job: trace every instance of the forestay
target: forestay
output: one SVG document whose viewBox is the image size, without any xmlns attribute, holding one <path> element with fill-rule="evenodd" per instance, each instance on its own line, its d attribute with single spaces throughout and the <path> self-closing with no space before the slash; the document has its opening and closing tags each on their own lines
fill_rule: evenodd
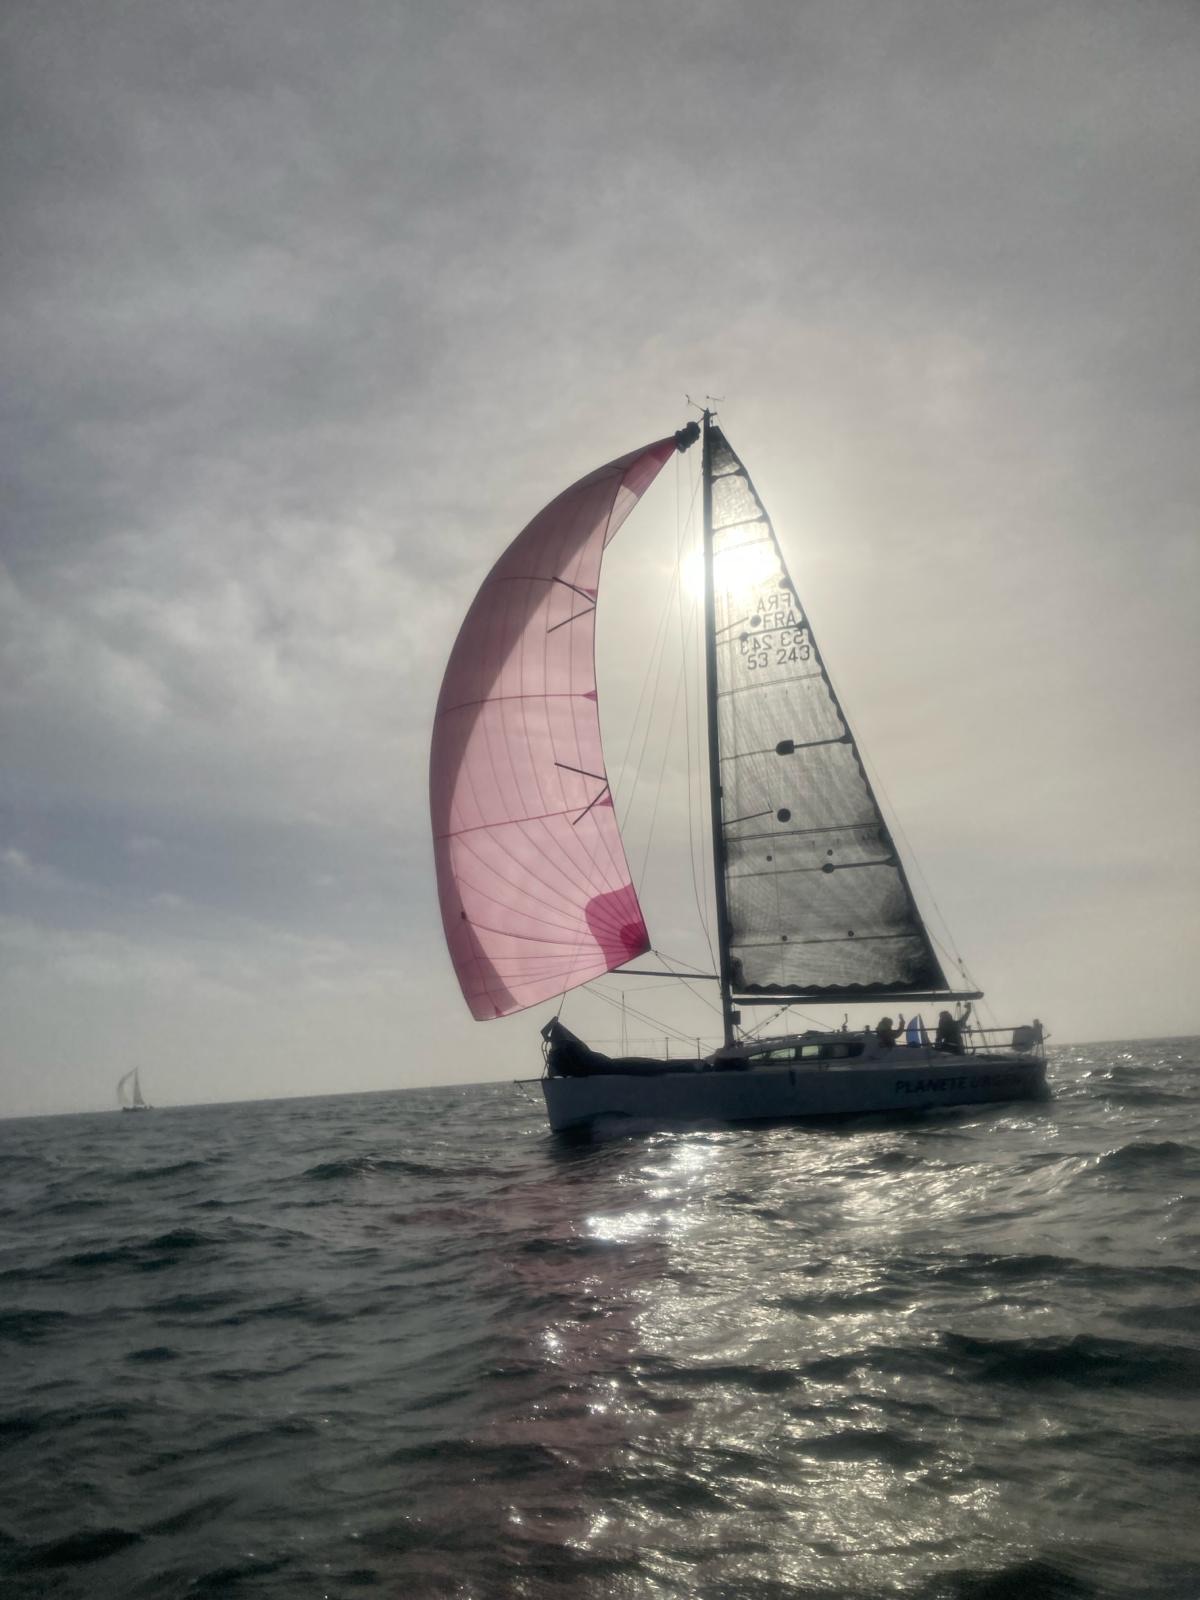
<svg viewBox="0 0 1200 1600">
<path fill-rule="evenodd" d="M 717 695 L 723 847 L 732 989 L 748 995 L 761 992 L 853 999 L 865 992 L 945 989 L 945 981 L 767 517 L 744 467 L 715 424 L 710 433 Z"/>
</svg>

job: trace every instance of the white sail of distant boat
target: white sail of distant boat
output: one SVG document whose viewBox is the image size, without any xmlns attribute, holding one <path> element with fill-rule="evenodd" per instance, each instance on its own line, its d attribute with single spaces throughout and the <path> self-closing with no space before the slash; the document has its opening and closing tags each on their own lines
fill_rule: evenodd
<svg viewBox="0 0 1200 1600">
<path fill-rule="evenodd" d="M 554 999 L 607 973 L 716 982 L 724 1043 L 696 1060 L 611 1058 L 590 1050 L 555 1018 L 541 1030 L 547 1047 L 543 1087 L 552 1128 L 566 1130 L 604 1122 L 742 1121 L 1022 1099 L 1045 1092 L 1042 1025 L 1009 1030 L 966 1029 L 977 990 L 948 983 L 762 500 L 711 411 L 702 420 L 597 469 L 550 502 L 501 555 L 476 596 L 451 653 L 435 717 L 430 778 L 435 861 L 447 945 L 467 1003 L 479 1021 Z M 625 966 L 653 949 L 624 849 L 604 763 L 593 657 L 604 549 L 668 459 L 701 437 L 705 573 L 704 644 L 717 973 Z M 743 1008 L 898 1003 L 957 1005 L 941 1012 L 932 1045 L 919 1016 L 912 1032 L 885 1015 L 872 1033 L 820 1030 L 766 1037 L 742 1021 Z"/>
<path fill-rule="evenodd" d="M 150 1109 L 148 1102 L 144 1099 L 140 1084 L 139 1069 L 135 1067 L 118 1081 L 117 1088 L 118 1105 L 122 1111 L 145 1111 Z"/>
</svg>

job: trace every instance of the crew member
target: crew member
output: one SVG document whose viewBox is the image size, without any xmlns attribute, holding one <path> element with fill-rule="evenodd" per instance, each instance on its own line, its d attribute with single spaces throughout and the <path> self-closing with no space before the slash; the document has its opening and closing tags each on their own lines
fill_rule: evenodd
<svg viewBox="0 0 1200 1600">
<path fill-rule="evenodd" d="M 963 1042 L 961 1024 L 948 1011 L 942 1010 L 939 1015 L 934 1047 L 938 1050 L 961 1053 L 963 1049 Z"/>
</svg>

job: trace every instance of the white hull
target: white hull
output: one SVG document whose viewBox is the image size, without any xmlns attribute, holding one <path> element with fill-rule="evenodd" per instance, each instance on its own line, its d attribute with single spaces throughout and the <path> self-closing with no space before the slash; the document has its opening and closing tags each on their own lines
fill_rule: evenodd
<svg viewBox="0 0 1200 1600">
<path fill-rule="evenodd" d="M 917 1111 L 934 1108 L 1042 1098 L 1046 1093 L 1045 1058 L 1027 1055 L 975 1054 L 969 1056 L 897 1048 L 891 1061 L 814 1066 L 766 1064 L 743 1070 L 691 1070 L 646 1077 L 598 1074 L 576 1077 L 546 1077 L 541 1079 L 551 1128 L 557 1132 L 638 1130 L 667 1126 L 809 1119 L 830 1116 Z"/>
</svg>

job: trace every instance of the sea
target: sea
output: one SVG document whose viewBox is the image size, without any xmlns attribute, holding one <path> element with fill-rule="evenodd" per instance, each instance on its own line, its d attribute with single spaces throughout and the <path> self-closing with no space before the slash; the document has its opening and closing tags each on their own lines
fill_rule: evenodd
<svg viewBox="0 0 1200 1600">
<path fill-rule="evenodd" d="M 1200 1039 L 1171 1039 L 1052 1049 L 1050 1101 L 831 1125 L 718 1128 L 567 1145 L 548 1134 L 537 1085 L 498 1084 L 0 1122 L 0 1596 L 24 1597 L 393 1597 L 764 1600 L 1019 1600 L 1200 1596 Z"/>
</svg>

